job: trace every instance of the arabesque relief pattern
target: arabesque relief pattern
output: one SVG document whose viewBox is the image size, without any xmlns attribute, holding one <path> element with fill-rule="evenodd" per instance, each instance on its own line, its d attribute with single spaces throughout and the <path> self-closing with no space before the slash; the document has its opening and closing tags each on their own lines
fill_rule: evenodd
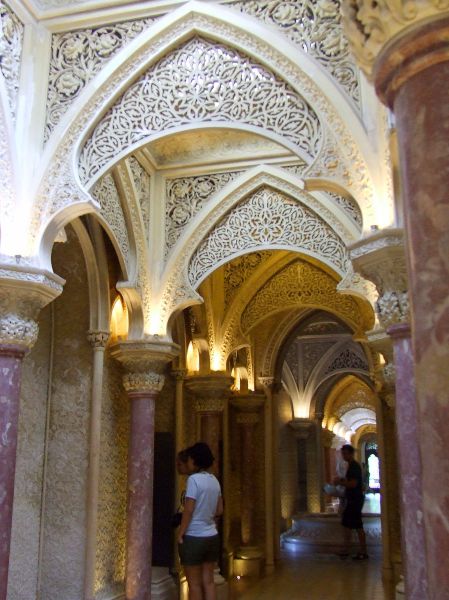
<svg viewBox="0 0 449 600">
<path fill-rule="evenodd" d="M 340 12 L 340 0 L 244 0 L 230 4 L 243 12 L 278 28 L 283 34 L 300 47 L 302 51 L 316 59 L 338 83 L 358 108 L 360 104 L 359 75 L 357 66 L 352 58 L 346 38 L 343 34 Z"/>
<path fill-rule="evenodd" d="M 362 357 L 357 354 L 349 348 L 345 348 L 331 363 L 326 369 L 325 374 L 331 373 L 331 372 L 339 370 L 347 370 L 351 369 L 369 371 L 369 366 L 366 360 Z"/>
<path fill-rule="evenodd" d="M 117 23 L 96 28 L 91 28 L 55 34 L 52 37 L 47 100 L 47 111 L 45 135 L 46 141 L 53 130 L 72 103 L 80 94 L 88 83 L 115 54 L 153 22 L 155 18 L 146 18 L 121 23 Z"/>
<path fill-rule="evenodd" d="M 176 243 L 185 228 L 190 221 L 210 200 L 214 194 L 239 175 L 241 171 L 232 171 L 234 172 L 213 173 L 205 175 L 172 179 L 167 179 L 166 184 L 166 255 Z"/>
<path fill-rule="evenodd" d="M 362 227 L 363 223 L 362 213 L 359 206 L 355 200 L 348 198 L 332 192 L 327 192 L 327 194 L 336 204 L 342 208 L 351 219 L 361 227 Z"/>
<path fill-rule="evenodd" d="M 321 307 L 338 313 L 344 318 L 358 326 L 362 325 L 362 318 L 356 302 L 351 297 L 336 294 L 336 282 L 332 277 L 311 264 L 298 260 L 288 266 L 266 283 L 250 301 L 242 314 L 241 322 L 243 331 L 247 332 L 259 321 L 271 312 L 295 307 L 299 305 Z"/>
<path fill-rule="evenodd" d="M 226 215 L 202 242 L 191 259 L 189 267 L 189 281 L 194 288 L 208 271 L 231 256 L 263 246 L 271 245 L 282 246 L 298 251 L 306 251 L 329 261 L 339 271 L 345 271 L 347 260 L 347 251 L 340 238 L 324 221 L 308 208 L 278 191 L 264 187 L 239 204 Z"/>
<path fill-rule="evenodd" d="M 123 94 L 96 127 L 82 150 L 79 161 L 80 178 L 85 184 L 106 164 L 118 154 L 154 133 L 190 123 L 203 121 L 224 122 L 230 121 L 259 128 L 281 135 L 311 159 L 317 155 L 321 138 L 321 124 L 314 110 L 296 91 L 260 63 L 230 47 L 198 37 L 192 39 L 160 60 Z"/>
<path fill-rule="evenodd" d="M 147 171 L 143 168 L 135 157 L 131 156 L 128 159 L 128 163 L 132 174 L 135 188 L 141 212 L 145 233 L 147 237 L 149 232 L 150 216 L 151 188 L 151 178 Z"/>
<path fill-rule="evenodd" d="M 16 110 L 16 105 L 20 74 L 23 36 L 24 26 L 9 6 L 5 2 L 0 2 L 0 71 L 4 79 L 9 97 L 11 113 L 14 118 Z"/>
<path fill-rule="evenodd" d="M 100 204 L 100 213 L 111 228 L 116 238 L 124 258 L 127 263 L 129 259 L 129 243 L 126 223 L 118 191 L 113 178 L 111 174 L 107 174 L 96 184 L 92 191 L 92 195 Z"/>
<path fill-rule="evenodd" d="M 225 294 L 225 308 L 229 307 L 231 303 L 243 285 L 251 276 L 256 270 L 260 266 L 272 256 L 273 252 L 268 250 L 264 250 L 241 256 L 226 264 L 224 268 Z"/>
</svg>

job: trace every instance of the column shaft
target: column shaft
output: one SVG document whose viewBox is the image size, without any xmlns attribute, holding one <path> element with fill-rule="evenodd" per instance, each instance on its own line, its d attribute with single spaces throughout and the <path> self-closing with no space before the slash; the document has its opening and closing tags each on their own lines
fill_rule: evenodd
<svg viewBox="0 0 449 600">
<path fill-rule="evenodd" d="M 240 429 L 241 451 L 241 541 L 243 546 L 249 546 L 254 544 L 254 510 L 255 500 L 254 493 L 255 489 L 254 480 L 254 466 L 255 462 L 254 447 L 254 433 L 255 423 L 245 419 L 246 414 L 239 423 Z"/>
<path fill-rule="evenodd" d="M 270 390 L 267 394 L 264 410 L 265 420 L 265 441 L 264 445 L 265 459 L 265 501 L 266 523 L 266 536 L 265 561 L 267 572 L 271 571 L 274 567 L 274 512 L 273 467 L 273 422 L 272 399 L 272 391 Z"/>
<path fill-rule="evenodd" d="M 22 361 L 26 351 L 21 347 L 7 346 L 0 346 L 0 484 L 0 600 L 7 600 L 7 590 L 13 505 L 18 426 L 20 394 L 20 381 Z"/>
<path fill-rule="evenodd" d="M 199 434 L 202 441 L 208 444 L 215 458 L 215 461 L 211 471 L 217 478 L 222 479 L 222 458 L 221 453 L 223 437 L 222 417 L 224 412 L 220 411 L 215 411 L 213 412 L 208 412 L 200 413 L 199 417 L 200 421 Z"/>
<path fill-rule="evenodd" d="M 403 552 L 403 560 L 405 571 L 406 596 L 408 600 L 422 600 L 427 598 L 426 545 L 422 517 L 424 509 L 422 491 L 422 468 L 419 444 L 418 417 L 416 401 L 410 331 L 408 325 L 394 325 L 388 329 L 389 335 L 393 338 L 396 375 L 396 413 L 400 475 Z M 433 482 L 433 487 L 441 484 L 438 479 Z"/>
<path fill-rule="evenodd" d="M 128 460 L 128 503 L 127 516 L 128 522 L 127 543 L 126 580 L 126 600 L 149 600 L 151 587 L 152 531 L 153 509 L 154 440 L 155 401 L 158 394 L 150 391 L 140 392 L 128 392 L 131 404 L 129 453 Z"/>
</svg>

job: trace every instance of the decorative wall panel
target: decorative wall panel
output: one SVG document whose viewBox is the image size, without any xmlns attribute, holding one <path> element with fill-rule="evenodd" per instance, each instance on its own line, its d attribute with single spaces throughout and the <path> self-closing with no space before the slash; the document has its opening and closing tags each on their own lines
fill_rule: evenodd
<svg viewBox="0 0 449 600">
<path fill-rule="evenodd" d="M 342 28 L 340 12 L 340 0 L 244 0 L 230 3 L 243 12 L 278 28 L 284 35 L 297 44 L 302 51 L 317 60 L 328 72 L 357 106 L 360 104 L 359 73 L 357 66 L 350 53 L 348 44 Z"/>
<path fill-rule="evenodd" d="M 23 361 L 21 380 L 20 408 L 12 533 L 8 587 L 8 600 L 35 599 L 37 594 L 42 485 L 47 404 L 48 382 L 51 340 L 51 309 L 48 305 L 39 316 L 39 335 L 35 345 Z"/>
<path fill-rule="evenodd" d="M 81 152 L 79 170 L 81 179 L 85 183 L 118 154 L 154 133 L 194 122 L 231 122 L 251 126 L 278 134 L 291 143 L 311 159 L 317 155 L 321 138 L 321 125 L 315 112 L 297 92 L 260 63 L 229 47 L 201 38 L 194 38 L 161 59 L 124 93 L 98 124 Z"/>
<path fill-rule="evenodd" d="M 52 38 L 47 99 L 47 117 L 45 139 L 49 137 L 52 131 L 73 102 L 77 98 L 88 83 L 116 53 L 145 29 L 153 23 L 153 18 L 142 19 L 107 25 L 93 29 L 86 29 L 54 34 Z"/>
<path fill-rule="evenodd" d="M 73 232 L 69 227 L 67 244 L 57 244 L 53 257 L 54 270 L 66 280 L 63 293 L 54 301 L 55 313 L 55 347 L 53 369 L 49 436 L 47 450 L 46 500 L 43 521 L 43 539 L 40 598 L 51 599 L 78 600 L 82 598 L 86 534 L 86 499 L 90 403 L 92 370 L 92 350 L 87 338 L 89 323 L 89 302 L 86 272 L 81 248 Z"/>
<path fill-rule="evenodd" d="M 229 307 L 239 290 L 258 268 L 273 255 L 273 251 L 265 251 L 255 252 L 237 258 L 225 265 L 224 269 L 225 291 L 225 307 Z"/>
<path fill-rule="evenodd" d="M 101 427 L 100 473 L 99 488 L 98 523 L 95 582 L 96 600 L 108 600 L 124 592 L 126 539 L 127 471 L 127 462 L 129 427 L 129 401 L 122 385 L 122 368 L 106 351 L 104 370 Z"/>
<path fill-rule="evenodd" d="M 303 355 L 304 359 L 303 366 L 303 374 L 305 383 L 307 382 L 318 362 L 335 343 L 336 339 L 332 341 L 319 341 L 303 343 Z"/>
<path fill-rule="evenodd" d="M 0 71 L 4 79 L 9 97 L 11 112 L 14 118 L 16 110 L 17 96 L 19 85 L 23 36 L 24 26 L 8 5 L 4 2 L 0 2 Z"/>
<path fill-rule="evenodd" d="M 326 374 L 336 370 L 353 369 L 359 369 L 367 371 L 369 370 L 369 366 L 366 360 L 360 356 L 360 355 L 350 348 L 345 348 L 331 363 L 326 370 Z"/>
<path fill-rule="evenodd" d="M 150 206 L 151 200 L 150 196 L 151 190 L 151 178 L 147 171 L 143 168 L 135 157 L 131 156 L 128 161 L 132 174 L 140 207 L 146 236 L 148 237 L 150 220 Z"/>
<path fill-rule="evenodd" d="M 253 194 L 232 209 L 212 230 L 200 245 L 191 259 L 189 267 L 189 280 L 194 288 L 214 266 L 237 254 L 255 249 L 262 249 L 274 245 L 298 251 L 305 251 L 327 260 L 334 265 L 337 271 L 345 271 L 347 262 L 347 252 L 342 242 L 335 232 L 324 221 L 308 208 L 287 196 L 270 188 L 264 187 Z"/>
<path fill-rule="evenodd" d="M 327 195 L 342 208 L 351 219 L 361 227 L 362 227 L 363 223 L 363 219 L 361 210 L 359 206 L 356 201 L 350 198 L 345 197 L 335 193 L 327 192 Z"/>
<path fill-rule="evenodd" d="M 236 178 L 241 173 L 238 171 L 234 172 L 216 173 L 192 177 L 186 177 L 175 179 L 168 179 L 166 183 L 166 254 L 175 244 L 190 221 L 209 201 L 217 191 L 221 189 L 230 181 Z"/>
</svg>

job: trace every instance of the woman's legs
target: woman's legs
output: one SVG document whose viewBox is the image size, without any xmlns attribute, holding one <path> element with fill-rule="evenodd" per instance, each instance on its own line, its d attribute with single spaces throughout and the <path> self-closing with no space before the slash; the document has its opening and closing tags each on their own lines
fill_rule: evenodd
<svg viewBox="0 0 449 600">
<path fill-rule="evenodd" d="M 203 595 L 203 582 L 202 565 L 197 565 L 193 566 L 184 566 L 184 571 L 187 579 L 189 591 L 189 600 L 204 600 Z"/>
<path fill-rule="evenodd" d="M 204 594 L 204 600 L 216 600 L 216 589 L 214 579 L 214 570 L 217 563 L 202 563 L 202 582 Z"/>
</svg>

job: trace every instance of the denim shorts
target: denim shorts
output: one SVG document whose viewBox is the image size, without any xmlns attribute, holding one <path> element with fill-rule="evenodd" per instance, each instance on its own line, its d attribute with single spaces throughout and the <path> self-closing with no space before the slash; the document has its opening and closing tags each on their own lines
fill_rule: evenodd
<svg viewBox="0 0 449 600">
<path fill-rule="evenodd" d="M 187 566 L 196 566 L 205 563 L 214 563 L 219 561 L 220 545 L 219 536 L 217 535 L 205 537 L 197 537 L 184 535 L 182 544 L 178 544 L 178 548 L 181 564 Z"/>
</svg>

